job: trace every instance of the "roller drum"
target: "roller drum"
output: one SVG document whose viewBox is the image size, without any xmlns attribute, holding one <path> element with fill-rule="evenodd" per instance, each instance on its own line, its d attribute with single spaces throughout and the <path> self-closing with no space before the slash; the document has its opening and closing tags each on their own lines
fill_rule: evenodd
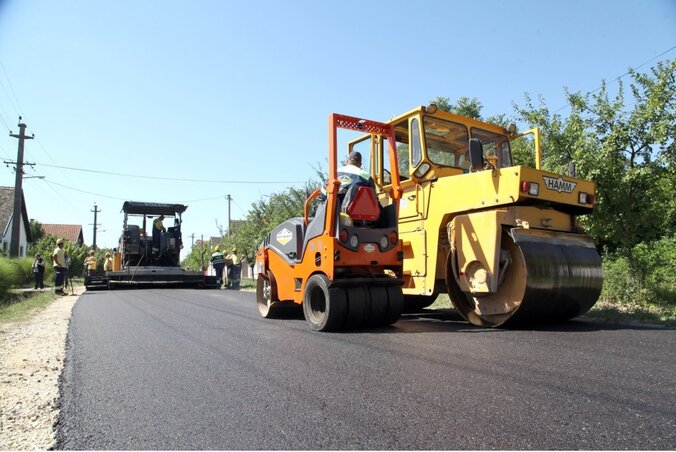
<svg viewBox="0 0 676 452">
<path fill-rule="evenodd" d="M 461 315 L 475 325 L 501 327 L 530 325 L 540 323 L 562 321 L 584 314 L 594 305 L 600 295 L 603 279 L 601 260 L 593 242 L 589 237 L 578 234 L 516 228 L 503 231 L 501 239 L 501 255 L 500 282 L 496 293 L 478 295 L 461 291 L 453 273 L 453 256 L 449 256 L 447 284 L 452 302 Z"/>
</svg>

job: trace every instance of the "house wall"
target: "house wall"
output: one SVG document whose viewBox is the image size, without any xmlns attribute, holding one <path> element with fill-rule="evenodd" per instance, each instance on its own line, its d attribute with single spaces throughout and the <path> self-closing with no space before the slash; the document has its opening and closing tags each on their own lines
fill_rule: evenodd
<svg viewBox="0 0 676 452">
<path fill-rule="evenodd" d="M 19 257 L 27 257 L 27 248 L 28 246 L 26 232 L 26 226 L 22 217 L 21 219 L 19 243 Z M 3 231 L 3 235 L 0 241 L 3 249 L 8 255 L 11 241 L 11 236 L 13 217 L 9 222 L 6 229 Z"/>
</svg>

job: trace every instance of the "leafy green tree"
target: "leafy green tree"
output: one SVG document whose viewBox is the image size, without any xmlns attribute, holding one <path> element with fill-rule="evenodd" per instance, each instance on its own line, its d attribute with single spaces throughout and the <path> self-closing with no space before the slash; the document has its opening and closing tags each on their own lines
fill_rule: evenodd
<svg viewBox="0 0 676 452">
<path fill-rule="evenodd" d="M 30 226 L 29 224 L 31 235 L 32 241 L 35 242 L 39 241 L 43 236 L 44 238 L 45 233 L 44 229 L 41 223 L 33 219 L 30 219 Z"/>
<path fill-rule="evenodd" d="M 439 109 L 474 119 L 481 119 L 481 111 L 483 106 L 477 98 L 459 97 L 456 104 L 452 104 L 449 98 L 440 96 L 431 100 L 430 103 L 436 104 Z"/>
<path fill-rule="evenodd" d="M 673 195 L 676 184 L 674 165 L 676 150 L 674 141 L 676 130 L 676 60 L 658 63 L 649 74 L 640 74 L 633 70 L 628 71 L 632 79 L 629 86 L 631 97 L 626 99 L 624 84 L 620 80 L 617 95 L 610 96 L 605 82 L 596 94 L 566 93 L 571 113 L 566 117 L 549 111 L 543 101 L 536 107 L 527 95 L 525 107 L 514 106 L 521 118 L 534 126 L 540 127 L 543 133 L 542 137 L 544 168 L 559 173 L 566 173 L 597 182 L 598 200 L 594 215 L 582 221 L 597 242 L 610 251 L 621 250 L 627 254 L 637 243 L 654 241 L 675 231 L 676 205 Z"/>
<path fill-rule="evenodd" d="M 257 248 L 266 236 L 274 227 L 290 218 L 303 216 L 305 201 L 315 189 L 319 188 L 320 183 L 315 181 L 308 181 L 303 188 L 291 187 L 282 192 L 270 195 L 267 199 L 263 199 L 253 203 L 244 221 L 231 239 L 233 244 L 237 246 L 239 251 L 250 262 L 254 261 Z"/>
</svg>

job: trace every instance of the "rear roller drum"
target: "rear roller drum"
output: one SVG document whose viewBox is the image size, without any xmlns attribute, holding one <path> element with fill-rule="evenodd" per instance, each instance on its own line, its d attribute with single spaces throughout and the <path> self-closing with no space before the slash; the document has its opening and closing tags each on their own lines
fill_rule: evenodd
<svg viewBox="0 0 676 452">
<path fill-rule="evenodd" d="M 276 318 L 280 311 L 279 307 L 280 303 L 277 299 L 275 280 L 273 275 L 270 271 L 265 275 L 258 275 L 256 291 L 257 307 L 260 315 L 264 318 Z"/>
</svg>

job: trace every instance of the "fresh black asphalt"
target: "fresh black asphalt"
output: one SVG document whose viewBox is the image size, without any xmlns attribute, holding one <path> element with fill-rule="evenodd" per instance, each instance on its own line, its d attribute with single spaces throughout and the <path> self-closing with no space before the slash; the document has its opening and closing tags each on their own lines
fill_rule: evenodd
<svg viewBox="0 0 676 452">
<path fill-rule="evenodd" d="M 70 326 L 65 367 L 61 382 L 61 410 L 57 431 L 57 449 L 441 449 L 676 449 L 676 330 L 658 327 L 609 324 L 586 319 L 529 330 L 492 330 L 468 326 L 450 311 L 407 316 L 390 328 L 340 333 L 313 333 L 302 318 L 268 320 L 258 317 L 254 294 L 222 290 L 148 289 L 86 292 L 75 305 Z"/>
</svg>

